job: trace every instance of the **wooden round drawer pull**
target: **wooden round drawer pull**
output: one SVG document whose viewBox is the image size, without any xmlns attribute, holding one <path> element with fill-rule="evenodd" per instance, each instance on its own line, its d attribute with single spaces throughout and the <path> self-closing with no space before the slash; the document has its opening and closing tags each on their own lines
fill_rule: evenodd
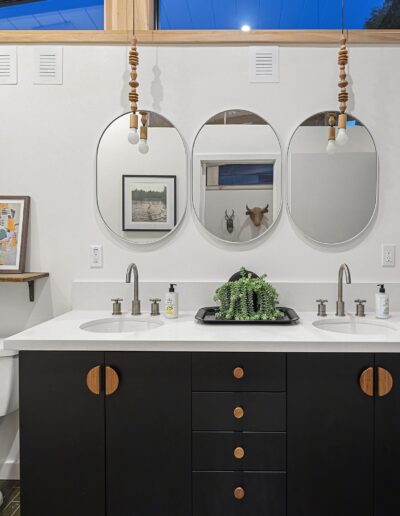
<svg viewBox="0 0 400 516">
<path fill-rule="evenodd" d="M 244 369 L 241 367 L 237 367 L 233 370 L 233 374 L 234 378 L 238 379 L 242 379 L 243 378 L 245 373 L 244 374 Z"/>
<path fill-rule="evenodd" d="M 234 491 L 234 496 L 236 500 L 240 500 L 244 499 L 245 495 L 245 491 L 243 487 L 236 487 Z"/>
<path fill-rule="evenodd" d="M 245 455 L 245 450 L 241 447 L 236 447 L 234 450 L 234 457 L 239 460 L 243 459 Z"/>
<path fill-rule="evenodd" d="M 242 419 L 244 416 L 244 410 L 243 408 L 239 406 L 240 407 L 235 407 L 233 414 L 236 419 Z"/>
</svg>

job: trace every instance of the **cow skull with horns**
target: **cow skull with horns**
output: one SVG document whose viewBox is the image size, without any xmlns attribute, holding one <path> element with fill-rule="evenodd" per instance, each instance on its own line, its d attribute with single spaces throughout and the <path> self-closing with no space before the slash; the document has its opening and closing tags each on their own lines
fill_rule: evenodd
<svg viewBox="0 0 400 516">
<path fill-rule="evenodd" d="M 268 213 L 269 209 L 269 204 L 264 208 L 255 207 L 250 209 L 246 203 L 246 215 L 249 215 L 251 219 L 255 226 L 260 226 L 262 222 L 265 213 Z"/>
</svg>

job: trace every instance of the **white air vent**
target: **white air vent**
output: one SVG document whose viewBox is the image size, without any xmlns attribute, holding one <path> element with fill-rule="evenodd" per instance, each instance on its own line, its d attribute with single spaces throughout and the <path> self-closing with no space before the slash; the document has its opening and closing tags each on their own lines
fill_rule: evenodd
<svg viewBox="0 0 400 516">
<path fill-rule="evenodd" d="M 0 84 L 17 84 L 17 51 L 16 47 L 9 47 L 5 46 L 0 48 Z"/>
<path fill-rule="evenodd" d="M 59 85 L 63 83 L 63 51 L 62 47 L 38 47 L 35 49 L 34 64 L 34 84 L 54 84 Z"/>
<path fill-rule="evenodd" d="M 279 47 L 260 46 L 258 47 L 249 47 L 250 55 L 250 82 L 256 83 L 265 82 L 279 82 Z"/>
</svg>

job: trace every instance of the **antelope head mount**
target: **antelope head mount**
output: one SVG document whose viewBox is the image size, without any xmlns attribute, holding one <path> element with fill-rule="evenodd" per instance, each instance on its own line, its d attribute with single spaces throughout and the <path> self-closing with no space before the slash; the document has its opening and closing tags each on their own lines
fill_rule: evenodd
<svg viewBox="0 0 400 516">
<path fill-rule="evenodd" d="M 264 215 L 264 214 L 268 213 L 269 209 L 269 204 L 264 208 L 255 207 L 250 209 L 246 203 L 246 215 L 249 215 L 251 219 L 255 226 L 260 226 L 262 222 Z"/>
<path fill-rule="evenodd" d="M 228 233 L 232 233 L 234 228 L 234 222 L 233 222 L 235 214 L 234 215 L 234 210 L 232 210 L 232 214 L 230 215 L 229 216 L 226 209 L 225 211 L 225 217 L 227 229 Z"/>
</svg>

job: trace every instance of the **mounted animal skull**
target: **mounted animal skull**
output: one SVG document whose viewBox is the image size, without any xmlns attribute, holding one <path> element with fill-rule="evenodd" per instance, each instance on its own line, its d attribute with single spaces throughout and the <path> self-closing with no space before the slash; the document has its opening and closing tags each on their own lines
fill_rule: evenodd
<svg viewBox="0 0 400 516">
<path fill-rule="evenodd" d="M 269 209 L 269 204 L 264 208 L 255 207 L 250 209 L 246 203 L 246 215 L 250 215 L 250 217 L 255 226 L 260 226 L 262 222 L 265 213 L 268 213 Z"/>
<path fill-rule="evenodd" d="M 227 228 L 228 233 L 232 233 L 234 228 L 234 222 L 233 224 L 234 216 L 234 210 L 232 210 L 232 214 L 230 215 L 229 216 L 226 209 L 225 212 L 225 216 Z"/>
</svg>

